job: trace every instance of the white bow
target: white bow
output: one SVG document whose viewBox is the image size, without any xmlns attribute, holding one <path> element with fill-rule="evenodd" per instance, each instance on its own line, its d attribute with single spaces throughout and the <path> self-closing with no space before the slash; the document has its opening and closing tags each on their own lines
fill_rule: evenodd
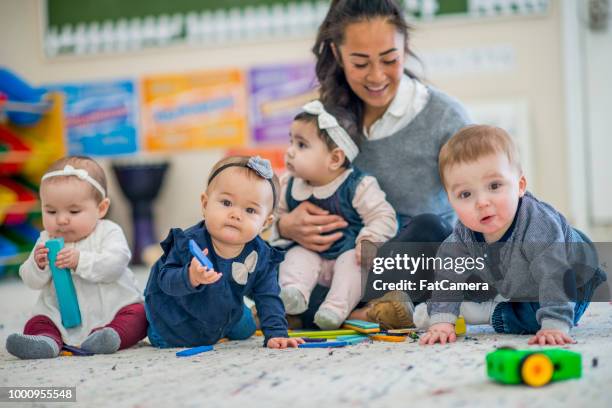
<svg viewBox="0 0 612 408">
<path fill-rule="evenodd" d="M 87 170 L 83 169 L 77 169 L 70 165 L 65 165 L 64 169 L 50 172 L 43 175 L 41 179 L 41 182 L 46 179 L 53 177 L 60 176 L 75 176 L 84 181 L 88 182 L 101 193 L 103 198 L 106 198 L 106 193 L 103 187 L 94 179 L 88 174 Z"/>
<path fill-rule="evenodd" d="M 343 150 L 348 159 L 352 162 L 358 154 L 359 150 L 356 144 L 348 134 L 345 129 L 342 128 L 335 117 L 326 111 L 322 103 L 318 100 L 314 100 L 301 107 L 307 113 L 318 116 L 318 128 L 327 132 L 327 133 L 338 147 Z"/>
<path fill-rule="evenodd" d="M 81 179 L 84 180 L 87 178 L 88 174 L 87 170 L 81 169 L 76 169 L 72 166 L 70 165 L 66 165 L 63 170 L 63 174 L 67 176 L 73 175 L 76 176 Z"/>
</svg>

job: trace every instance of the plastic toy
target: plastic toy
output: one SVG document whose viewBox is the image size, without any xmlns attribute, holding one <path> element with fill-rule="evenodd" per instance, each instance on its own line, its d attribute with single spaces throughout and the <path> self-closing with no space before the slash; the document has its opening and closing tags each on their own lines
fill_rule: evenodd
<svg viewBox="0 0 612 408">
<path fill-rule="evenodd" d="M 206 257 L 200 248 L 197 244 L 193 239 L 189 239 L 189 246 L 191 254 L 199 261 L 202 266 L 206 266 L 209 269 L 214 269 L 212 262 Z"/>
<path fill-rule="evenodd" d="M 338 341 L 344 341 L 348 343 L 350 344 L 348 345 L 353 345 L 364 342 L 365 341 L 369 341 L 369 337 L 366 335 L 350 335 L 346 336 L 339 336 L 335 339 Z"/>
<path fill-rule="evenodd" d="M 81 315 L 77 295 L 71 275 L 70 270 L 57 268 L 55 265 L 58 252 L 63 248 L 64 244 L 63 238 L 55 238 L 47 241 L 45 245 L 49 250 L 48 257 L 54 285 L 63 325 L 67 328 L 71 328 L 81 325 Z"/>
<path fill-rule="evenodd" d="M 361 333 L 376 333 L 380 331 L 380 327 L 379 324 L 360 320 L 346 320 L 343 325 L 343 328 L 350 329 L 354 330 Z"/>
<path fill-rule="evenodd" d="M 94 353 L 86 351 L 80 348 L 64 344 L 62 347 L 62 349 L 60 354 L 63 356 L 90 356 L 94 355 Z"/>
<path fill-rule="evenodd" d="M 303 337 L 305 338 L 301 338 L 307 343 L 317 343 L 326 342 L 329 340 L 326 338 L 313 338 Z"/>
<path fill-rule="evenodd" d="M 348 345 L 349 345 L 349 343 L 345 341 L 330 341 L 326 342 L 304 343 L 297 346 L 300 348 L 333 348 L 344 347 Z"/>
<path fill-rule="evenodd" d="M 4 67 L 0 67 L 0 90 L 7 96 L 7 100 L 3 105 L 11 121 L 19 125 L 35 125 L 40 119 L 42 114 L 49 109 L 49 105 L 45 100 L 45 90 L 32 87 L 16 74 Z"/>
<path fill-rule="evenodd" d="M 393 342 L 403 342 L 406 340 L 406 336 L 391 336 L 383 334 L 375 334 L 370 336 L 371 339 L 376 341 Z"/>
<path fill-rule="evenodd" d="M 517 350 L 510 348 L 502 348 L 487 354 L 486 359 L 488 377 L 503 384 L 518 384 L 522 383 L 534 387 L 539 387 L 547 384 L 552 381 L 558 381 L 581 377 L 581 355 L 575 352 L 559 349 L 533 350 Z"/>
<path fill-rule="evenodd" d="M 467 331 L 465 319 L 464 320 L 463 316 L 458 316 L 455 323 L 455 334 L 458 336 L 464 335 Z"/>
<path fill-rule="evenodd" d="M 201 346 L 187 349 L 177 352 L 176 355 L 178 357 L 186 357 L 195 355 L 213 350 L 214 350 L 214 347 L 210 345 L 203 345 L 205 346 Z"/>
<path fill-rule="evenodd" d="M 289 332 L 289 337 L 295 337 L 324 338 L 336 338 L 337 336 L 348 335 L 354 335 L 359 334 L 356 330 L 340 329 L 339 330 L 323 331 L 297 331 Z"/>
</svg>

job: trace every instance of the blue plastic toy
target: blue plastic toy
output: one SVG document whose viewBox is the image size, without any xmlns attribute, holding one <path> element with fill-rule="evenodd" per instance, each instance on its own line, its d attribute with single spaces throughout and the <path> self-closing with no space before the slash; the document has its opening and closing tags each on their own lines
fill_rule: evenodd
<svg viewBox="0 0 612 408">
<path fill-rule="evenodd" d="M 12 110 L 12 108 L 7 109 L 10 120 L 16 124 L 26 126 L 34 125 L 41 119 L 41 115 L 49 108 L 48 103 L 45 103 L 44 98 L 46 90 L 32 87 L 20 77 L 5 67 L 0 66 L 0 90 L 8 96 L 8 106 L 16 105 L 19 108 Z"/>
<path fill-rule="evenodd" d="M 299 345 L 298 347 L 301 348 L 333 348 L 344 347 L 348 345 L 349 345 L 349 343 L 345 341 L 328 341 L 326 342 L 304 343 Z"/>
<path fill-rule="evenodd" d="M 176 355 L 178 357 L 186 357 L 191 356 L 205 352 L 209 351 L 214 350 L 214 347 L 210 345 L 205 345 L 203 346 L 202 346 L 191 348 L 177 352 Z"/>
<path fill-rule="evenodd" d="M 212 262 L 207 258 L 204 254 L 201 249 L 193 239 L 189 239 L 189 247 L 190 251 L 195 258 L 199 261 L 201 265 L 206 267 L 209 269 L 214 269 Z"/>
<path fill-rule="evenodd" d="M 58 252 L 64 247 L 64 242 L 63 238 L 55 238 L 47 241 L 45 245 L 49 250 L 48 258 L 59 307 L 63 326 L 66 328 L 72 328 L 81 325 L 81 315 L 77 295 L 71 275 L 70 270 L 57 268 L 55 265 Z"/>
</svg>

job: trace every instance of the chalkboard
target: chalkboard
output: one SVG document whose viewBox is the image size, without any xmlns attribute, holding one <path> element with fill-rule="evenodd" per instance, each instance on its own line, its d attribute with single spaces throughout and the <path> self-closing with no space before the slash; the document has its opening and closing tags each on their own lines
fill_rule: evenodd
<svg viewBox="0 0 612 408">
<path fill-rule="evenodd" d="M 191 12 L 213 11 L 219 9 L 245 8 L 249 6 L 255 7 L 260 6 L 272 6 L 277 4 L 286 5 L 290 3 L 315 3 L 311 0 L 47 0 L 48 27 L 61 27 L 68 24 L 75 25 L 81 23 L 102 22 L 108 20 L 114 21 L 122 19 L 141 18 L 148 16 L 154 16 L 180 14 L 187 14 Z"/>
<path fill-rule="evenodd" d="M 313 35 L 329 10 L 330 0 L 46 0 L 45 50 L 48 56 L 63 54 L 92 54 L 104 52 L 123 52 L 180 43 L 199 44 L 225 44 L 229 42 L 258 41 L 272 38 L 283 39 Z M 440 18 L 472 18 L 542 14 L 547 12 L 550 0 L 403 0 L 402 4 L 409 19 L 427 21 Z"/>
</svg>

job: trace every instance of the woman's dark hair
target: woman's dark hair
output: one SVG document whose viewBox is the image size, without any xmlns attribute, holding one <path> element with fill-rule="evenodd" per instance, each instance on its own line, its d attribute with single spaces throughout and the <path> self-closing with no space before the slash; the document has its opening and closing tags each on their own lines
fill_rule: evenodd
<svg viewBox="0 0 612 408">
<path fill-rule="evenodd" d="M 352 140 L 358 145 L 361 139 L 361 133 L 356 121 L 354 114 L 348 110 L 337 106 L 324 106 L 325 110 L 330 114 L 335 117 L 338 123 L 347 133 Z M 329 151 L 339 147 L 324 129 L 320 129 L 318 126 L 318 115 L 311 114 L 307 112 L 303 111 L 295 116 L 294 120 L 313 124 L 317 127 L 319 136 L 326 145 Z M 346 159 L 342 166 L 346 168 L 350 167 L 350 161 Z"/>
<path fill-rule="evenodd" d="M 320 85 L 320 97 L 323 103 L 332 106 L 341 106 L 353 111 L 360 129 L 363 125 L 363 102 L 351 89 L 346 79 L 344 71 L 334 55 L 330 44 L 335 44 L 336 50 L 343 43 L 346 26 L 350 24 L 381 17 L 386 19 L 405 37 L 405 54 L 417 57 L 411 52 L 408 46 L 409 32 L 412 28 L 407 23 L 400 5 L 394 0 L 333 0 L 326 16 L 319 28 L 315 44 L 312 50 L 317 60 L 315 72 Z M 412 78 L 418 78 L 415 74 L 405 68 L 405 73 Z"/>
</svg>

